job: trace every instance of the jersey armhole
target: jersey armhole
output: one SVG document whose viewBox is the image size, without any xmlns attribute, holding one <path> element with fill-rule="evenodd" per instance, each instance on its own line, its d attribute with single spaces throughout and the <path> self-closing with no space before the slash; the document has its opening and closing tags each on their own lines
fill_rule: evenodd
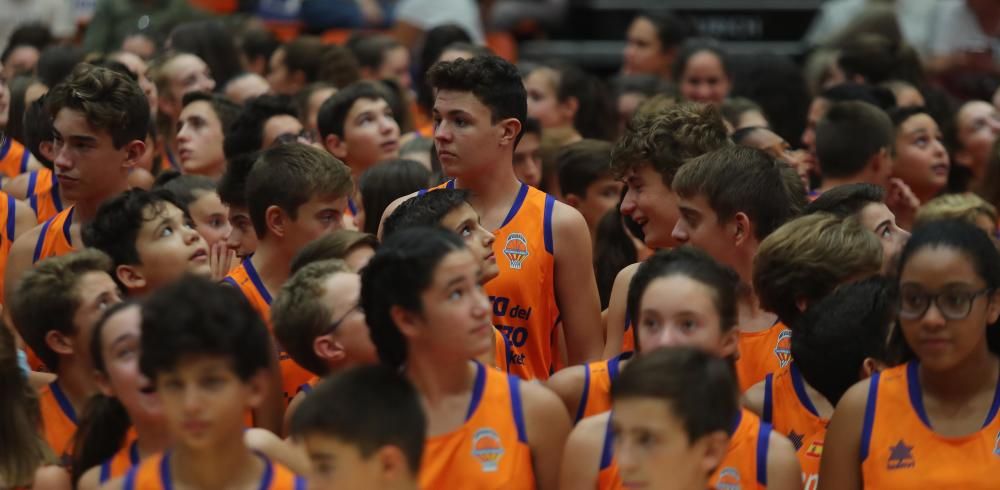
<svg viewBox="0 0 1000 490">
<path fill-rule="evenodd" d="M 32 264 L 34 264 L 38 262 L 40 258 L 52 219 L 46 221 L 43 225 L 37 240 L 33 255 Z"/>
<path fill-rule="evenodd" d="M 552 225 L 552 217 L 555 200 L 553 196 L 546 194 L 543 218 L 543 227 L 544 243 L 546 251 L 550 254 L 554 254 L 554 245 Z"/>
<path fill-rule="evenodd" d="M 302 476 L 295 475 L 294 480 L 294 490 L 306 490 L 307 486 L 306 481 Z"/>
<path fill-rule="evenodd" d="M 763 487 L 767 487 L 767 465 L 769 453 L 769 438 L 772 431 L 771 423 L 761 422 L 759 427 L 756 448 L 756 470 L 758 483 Z"/>
<path fill-rule="evenodd" d="M 100 464 L 99 482 L 101 485 L 105 484 L 110 478 L 111 469 L 110 466 L 110 460 L 106 460 Z"/>
<path fill-rule="evenodd" d="M 602 471 L 608 468 L 611 464 L 613 457 L 613 442 L 612 421 L 611 414 L 609 413 L 605 431 L 601 457 L 600 468 Z"/>
<path fill-rule="evenodd" d="M 773 408 L 772 391 L 773 387 L 773 373 L 769 373 L 765 376 L 764 397 L 761 419 L 762 421 L 770 424 L 773 422 L 773 418 L 772 414 Z"/>
<path fill-rule="evenodd" d="M 232 277 L 228 276 L 227 276 L 220 281 L 229 285 L 238 289 L 239 289 L 239 285 L 237 283 Z"/>
<path fill-rule="evenodd" d="M 515 376 L 508 376 L 509 389 L 511 400 L 511 404 L 514 420 L 518 435 L 518 440 L 523 443 L 528 444 L 523 412 L 523 407 L 520 388 L 520 379 Z"/>
<path fill-rule="evenodd" d="M 878 387 L 881 373 L 875 373 L 870 379 L 870 383 L 868 397 L 866 402 L 859 452 L 860 459 L 863 463 L 868 457 L 875 415 Z"/>
<path fill-rule="evenodd" d="M 584 374 L 583 389 L 574 421 L 574 424 L 578 423 L 584 416 L 589 395 L 590 380 L 591 376 L 590 368 L 588 364 L 583 364 Z"/>
<path fill-rule="evenodd" d="M 123 485 L 123 490 L 134 490 L 135 486 L 135 481 L 136 475 L 140 467 L 141 466 L 137 465 L 129 469 L 129 470 L 126 474 L 125 479 Z M 103 475 L 103 469 L 102 471 L 102 477 Z"/>
<path fill-rule="evenodd" d="M 5 229 L 7 235 L 6 239 L 11 243 L 13 243 L 16 229 L 16 219 L 17 205 L 16 201 L 12 196 L 8 195 L 7 198 L 7 220 Z"/>
<path fill-rule="evenodd" d="M 30 151 L 24 147 L 19 169 L 21 174 L 25 173 L 27 171 L 29 160 L 31 155 Z"/>
</svg>

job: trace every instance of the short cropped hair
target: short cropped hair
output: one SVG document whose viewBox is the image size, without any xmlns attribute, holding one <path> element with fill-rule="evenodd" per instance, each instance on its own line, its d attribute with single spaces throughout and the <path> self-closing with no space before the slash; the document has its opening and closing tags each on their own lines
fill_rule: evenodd
<svg viewBox="0 0 1000 490">
<path fill-rule="evenodd" d="M 800 314 L 796 301 L 803 299 L 810 304 L 822 298 L 846 281 L 878 274 L 883 261 L 881 244 L 875 235 L 863 227 L 856 217 L 841 218 L 827 213 L 816 213 L 791 220 L 780 227 L 762 242 L 754 258 L 752 282 L 762 308 L 777 314 L 779 320 L 792 327 Z"/>
<path fill-rule="evenodd" d="M 321 136 L 324 140 L 330 133 L 343 139 L 346 118 L 351 109 L 359 99 L 384 100 L 388 103 L 385 90 L 375 83 L 368 81 L 359 81 L 341 89 L 323 103 L 318 111 L 317 124 Z"/>
<path fill-rule="evenodd" d="M 81 63 L 72 73 L 68 79 L 54 87 L 46 96 L 46 103 L 50 114 L 54 119 L 62 109 L 70 109 L 81 113 L 92 127 L 109 133 L 115 148 L 121 148 L 132 140 L 145 141 L 150 121 L 150 109 L 147 99 L 137 83 L 126 76 L 109 69 Z"/>
<path fill-rule="evenodd" d="M 262 95 L 248 100 L 244 105 L 241 112 L 234 122 L 224 129 L 224 155 L 228 161 L 241 154 L 262 150 L 264 146 L 263 131 L 266 122 L 273 117 L 286 115 L 299 119 L 297 114 L 290 98 L 277 95 Z"/>
<path fill-rule="evenodd" d="M 185 107 L 191 103 L 199 101 L 204 101 L 209 103 L 220 122 L 221 127 L 224 134 L 240 115 L 241 106 L 219 94 L 203 92 L 198 91 L 185 94 L 182 99 L 182 107 Z"/>
<path fill-rule="evenodd" d="M 477 56 L 467 59 L 463 58 L 449 62 L 440 62 L 433 65 L 427 73 L 427 80 L 436 91 L 445 90 L 470 92 L 491 111 L 491 122 L 495 124 L 502 119 L 515 118 L 523 125 L 527 115 L 527 94 L 520 74 L 514 65 L 495 55 Z M 514 145 L 521 139 L 519 134 Z"/>
<path fill-rule="evenodd" d="M 720 431 L 728 433 L 739 410 L 739 394 L 734 371 L 729 361 L 714 356 L 692 347 L 665 347 L 638 357 L 628 363 L 611 387 L 611 395 L 614 402 L 631 399 L 652 398 L 666 403 L 671 413 L 681 421 L 687 436 L 689 446 L 704 436 Z"/>
<path fill-rule="evenodd" d="M 998 219 L 997 208 L 974 193 L 963 193 L 959 194 L 947 194 L 933 199 L 919 208 L 916 217 L 915 226 L 920 226 L 932 221 L 951 219 L 956 219 L 975 224 L 978 217 L 983 216 L 987 217 L 995 224 Z"/>
<path fill-rule="evenodd" d="M 174 205 L 183 212 L 186 219 L 189 219 L 187 208 L 172 192 L 162 189 L 146 190 L 139 188 L 134 188 L 110 199 L 101 204 L 93 221 L 84 228 L 82 236 L 85 245 L 102 251 L 112 259 L 113 267 L 121 265 L 137 265 L 141 263 L 136 243 L 139 232 L 145 222 L 152 220 L 164 213 L 167 205 Z"/>
<path fill-rule="evenodd" d="M 884 202 L 885 190 L 878 185 L 866 183 L 856 183 L 854 184 L 847 184 L 835 187 L 823 193 L 814 200 L 807 204 L 803 213 L 807 215 L 820 212 L 829 213 L 842 218 L 858 215 L 867 205 Z"/>
<path fill-rule="evenodd" d="M 445 216 L 466 203 L 468 198 L 468 191 L 456 189 L 441 189 L 415 196 L 401 203 L 385 220 L 383 224 L 383 238 L 386 239 L 402 230 L 418 227 L 437 227 Z"/>
<path fill-rule="evenodd" d="M 864 360 L 869 357 L 883 362 L 888 361 L 887 344 L 890 327 L 895 318 L 896 302 L 892 287 L 887 280 L 878 275 L 858 282 L 841 286 L 808 308 L 800 317 L 792 328 L 791 351 L 794 361 L 809 384 L 835 405 L 846 390 L 859 380 L 859 373 Z"/>
<path fill-rule="evenodd" d="M 72 320 L 80 304 L 80 293 L 77 289 L 82 276 L 92 272 L 110 272 L 112 266 L 111 259 L 102 252 L 91 248 L 61 256 L 53 257 L 42 261 L 24 275 L 13 295 L 9 306 L 12 317 L 21 337 L 50 370 L 58 369 L 59 357 L 48 345 L 45 338 L 49 331 L 55 330 L 68 335 L 76 331 Z"/>
<path fill-rule="evenodd" d="M 602 178 L 612 176 L 612 170 L 610 164 L 613 145 L 608 141 L 589 139 L 585 139 L 562 147 L 556 154 L 555 158 L 558 169 L 560 189 L 563 195 L 574 194 L 581 197 L 586 197 L 587 188 L 596 181 Z"/>
<path fill-rule="evenodd" d="M 53 118 L 46 108 L 46 94 L 27 106 L 23 118 L 23 127 L 24 139 L 23 144 L 40 163 L 47 168 L 53 169 L 53 162 L 44 156 L 41 151 L 41 142 L 53 142 Z"/>
<path fill-rule="evenodd" d="M 367 246 L 374 250 L 378 248 L 378 241 L 375 235 L 351 229 L 340 229 L 325 234 L 302 247 L 294 256 L 290 268 L 293 275 L 306 266 L 312 263 L 334 259 L 343 259 L 350 253 L 359 247 Z"/>
<path fill-rule="evenodd" d="M 717 109 L 709 105 L 682 103 L 658 113 L 634 117 L 627 126 L 625 133 L 618 141 L 612 151 L 612 166 L 617 176 L 622 177 L 627 171 L 648 163 L 661 175 L 663 182 L 669 186 L 679 168 L 688 160 L 728 145 L 729 141 L 725 125 Z"/>
<path fill-rule="evenodd" d="M 762 150 L 735 145 L 731 145 L 696 158 L 681 167 L 673 181 L 673 188 L 678 195 L 685 198 L 704 195 L 721 223 L 726 222 L 739 212 L 746 213 L 752 223 L 755 238 L 761 241 L 787 221 L 800 214 L 806 203 L 805 189 L 801 185 L 793 186 L 788 184 L 798 179 L 795 170 L 785 163 L 775 159 Z"/>
<path fill-rule="evenodd" d="M 887 114 L 877 107 L 867 103 L 855 101 L 833 103 L 818 123 L 816 129 L 816 153 L 822 173 L 825 177 L 840 178 L 850 177 L 862 171 L 866 166 L 871 158 L 884 149 L 890 149 L 893 145 L 893 126 Z"/>
<path fill-rule="evenodd" d="M 250 304 L 237 289 L 220 284 L 207 278 L 188 275 L 152 294 L 143 305 L 140 371 L 149 378 L 155 380 L 158 374 L 174 370 L 182 359 L 189 356 L 204 355 L 224 358 L 231 363 L 234 373 L 244 382 L 261 371 L 270 369 L 270 363 L 273 356 L 273 346 L 266 325 Z"/>
<path fill-rule="evenodd" d="M 243 208 L 247 208 L 246 191 L 246 181 L 249 174 L 260 153 L 261 152 L 252 152 L 238 155 L 234 157 L 227 157 L 226 171 L 218 182 L 217 189 L 220 199 L 223 203 L 230 207 Z"/>
<path fill-rule="evenodd" d="M 342 162 L 323 150 L 301 143 L 289 143 L 270 148 L 262 152 L 247 176 L 246 185 L 246 195 L 250 218 L 259 239 L 267 235 L 266 211 L 270 205 L 277 205 L 293 219 L 297 218 L 298 208 L 315 196 L 347 196 L 354 190 L 349 168 Z"/>
<path fill-rule="evenodd" d="M 314 338 L 329 332 L 323 332 L 330 324 L 331 312 L 323 300 L 325 280 L 336 273 L 351 273 L 345 262 L 337 259 L 330 259 L 308 264 L 298 271 L 284 284 L 271 309 L 271 318 L 275 336 L 280 344 L 296 363 L 318 376 L 325 376 L 328 371 L 327 364 L 317 356 L 313 347 Z"/>
<path fill-rule="evenodd" d="M 284 63 L 287 68 L 289 74 L 293 74 L 297 72 L 302 72 L 307 84 L 318 80 L 318 74 L 327 45 L 322 42 L 320 38 L 313 36 L 300 36 L 283 46 L 285 56 Z"/>
<path fill-rule="evenodd" d="M 383 446 L 396 446 L 405 455 L 409 471 L 413 476 L 418 473 L 426 438 L 427 422 L 417 392 L 407 378 L 390 367 L 380 365 L 352 367 L 320 383 L 293 414 L 290 430 L 294 438 L 299 439 L 313 434 L 331 437 L 357 448 L 363 458 L 369 458 Z"/>
<path fill-rule="evenodd" d="M 360 67 L 375 70 L 382 66 L 387 51 L 403 46 L 402 44 L 394 38 L 388 35 L 372 34 L 370 35 L 364 35 L 353 42 L 347 43 L 347 47 L 357 60 Z"/>
</svg>

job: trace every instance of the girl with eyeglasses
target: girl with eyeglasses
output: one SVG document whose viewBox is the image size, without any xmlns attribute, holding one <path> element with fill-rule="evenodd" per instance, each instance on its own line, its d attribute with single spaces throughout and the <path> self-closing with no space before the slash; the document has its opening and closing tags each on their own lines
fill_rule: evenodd
<svg viewBox="0 0 1000 490">
<path fill-rule="evenodd" d="M 900 350 L 902 363 L 853 386 L 840 401 L 829 426 L 820 471 L 820 489 L 996 488 L 996 475 L 1000 467 L 1000 367 L 1000 325 L 996 325 L 1000 312 L 1000 255 L 989 236 L 972 224 L 951 220 L 932 223 L 917 229 L 901 253 L 898 272 L 898 323 L 890 338 L 890 347 Z"/>
</svg>

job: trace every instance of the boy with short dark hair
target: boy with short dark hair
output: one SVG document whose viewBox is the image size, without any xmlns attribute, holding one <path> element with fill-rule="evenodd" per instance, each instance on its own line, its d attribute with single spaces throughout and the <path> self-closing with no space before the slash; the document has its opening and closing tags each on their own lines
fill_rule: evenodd
<svg viewBox="0 0 1000 490">
<path fill-rule="evenodd" d="M 877 107 L 864 102 L 854 101 L 833 103 L 818 123 L 816 129 L 816 153 L 823 180 L 820 192 L 839 185 L 858 182 L 866 182 L 887 188 L 892 169 L 891 150 L 893 146 L 893 125 L 887 114 Z"/>
<path fill-rule="evenodd" d="M 71 449 L 71 442 L 78 423 L 77 414 L 82 414 L 87 401 L 97 390 L 89 348 L 92 327 L 106 307 L 121 301 L 118 287 L 109 275 L 111 261 L 104 253 L 90 249 L 40 261 L 35 269 L 28 271 L 15 289 L 10 292 L 9 311 L 24 342 L 58 378 L 40 391 L 39 400 L 45 438 L 57 456 L 65 458 Z"/>
<path fill-rule="evenodd" d="M 270 307 L 272 291 L 276 294 L 289 277 L 291 261 L 300 248 L 326 232 L 341 228 L 348 197 L 353 188 L 349 170 L 343 163 L 322 150 L 300 143 L 287 143 L 263 151 L 248 174 L 246 182 L 246 196 L 249 213 L 258 241 L 255 253 L 245 260 L 224 279 L 242 292 L 266 322 L 270 322 Z M 294 395 L 298 388 L 313 376 L 282 353 L 282 368 L 283 390 L 287 399 Z"/>
<path fill-rule="evenodd" d="M 250 219 L 245 190 L 247 177 L 257 158 L 259 152 L 251 152 L 228 158 L 227 168 L 219 182 L 217 189 L 221 202 L 228 207 L 228 219 L 232 228 L 226 240 L 227 247 L 235 252 L 237 258 L 241 261 L 253 254 L 257 246 L 257 237 Z"/>
<path fill-rule="evenodd" d="M 623 186 L 622 182 L 614 178 L 610 164 L 611 160 L 612 144 L 607 141 L 585 139 L 562 147 L 555 156 L 563 201 L 581 212 L 591 232 L 592 238 L 596 236 L 597 223 L 607 212 L 617 206 Z"/>
<path fill-rule="evenodd" d="M 389 367 L 381 365 L 355 367 L 334 376 L 318 385 L 292 418 L 291 435 L 305 447 L 313 467 L 310 485 L 317 490 L 330 490 L 352 488 L 378 490 L 417 490 L 417 477 L 423 452 L 427 421 L 417 392 L 406 378 Z"/>
<path fill-rule="evenodd" d="M 736 364 L 740 387 L 745 389 L 762 380 L 766 374 L 780 368 L 780 359 L 775 350 L 786 327 L 776 321 L 776 316 L 763 310 L 752 287 L 752 264 L 760 243 L 782 224 L 800 214 L 806 202 L 805 191 L 794 169 L 759 150 L 738 146 L 729 146 L 693 159 L 680 168 L 671 184 L 678 196 L 680 215 L 673 232 L 674 240 L 701 248 L 718 261 L 734 269 L 749 292 L 741 300 L 742 315 L 739 321 L 739 358 Z"/>
<path fill-rule="evenodd" d="M 521 138 L 514 150 L 513 162 L 514 170 L 518 180 L 536 188 L 544 190 L 552 195 L 560 189 L 550 189 L 545 178 L 547 174 L 544 168 L 541 153 L 542 132 L 540 122 L 536 119 L 527 117 L 522 128 Z"/>
<path fill-rule="evenodd" d="M 246 153 L 256 152 L 272 146 L 278 142 L 296 141 L 304 130 L 292 103 L 289 98 L 275 95 L 263 95 L 248 100 L 233 123 L 224 128 L 224 154 L 227 161 Z"/>
<path fill-rule="evenodd" d="M 211 273 L 207 243 L 196 230 L 185 207 L 168 191 L 161 189 L 151 191 L 132 189 L 102 204 L 94 220 L 83 231 L 84 244 L 107 253 L 112 259 L 112 276 L 129 296 L 142 296 L 180 278 L 186 273 L 209 277 Z"/>
<path fill-rule="evenodd" d="M 325 149 L 349 166 L 356 181 L 369 168 L 381 161 L 398 157 L 400 145 L 400 128 L 393 116 L 392 108 L 385 94 L 384 89 L 373 82 L 361 81 L 352 84 L 337 92 L 322 104 L 317 119 L 322 144 Z"/>
<path fill-rule="evenodd" d="M 186 174 L 204 175 L 217 180 L 225 172 L 226 161 L 224 151 L 224 134 L 240 114 L 240 106 L 219 95 L 202 92 L 192 92 L 184 95 L 182 99 L 182 108 L 178 118 L 178 124 L 176 138 L 181 171 Z"/>
<path fill-rule="evenodd" d="M 270 379 L 271 342 L 264 324 L 238 292 L 204 278 L 189 276 L 154 293 L 143 306 L 140 370 L 154 385 L 173 439 L 170 451 L 145 459 L 125 476 L 108 484 L 111 489 L 136 489 L 167 488 L 162 482 L 170 482 L 181 488 L 265 488 L 271 490 L 290 490 L 304 487 L 304 481 L 286 468 L 247 448 L 244 442 L 244 413 L 261 405 L 266 398 Z"/>
<path fill-rule="evenodd" d="M 138 85 L 127 77 L 108 69 L 85 64 L 77 67 L 67 80 L 53 88 L 46 96 L 46 105 L 53 118 L 54 136 L 54 163 L 61 196 L 75 204 L 18 239 L 12 248 L 5 276 L 7 291 L 14 289 L 22 274 L 35 263 L 49 257 L 66 254 L 78 248 L 81 243 L 80 232 L 83 226 L 93 220 L 101 203 L 128 189 L 128 174 L 144 153 L 150 115 L 147 99 Z"/>
</svg>

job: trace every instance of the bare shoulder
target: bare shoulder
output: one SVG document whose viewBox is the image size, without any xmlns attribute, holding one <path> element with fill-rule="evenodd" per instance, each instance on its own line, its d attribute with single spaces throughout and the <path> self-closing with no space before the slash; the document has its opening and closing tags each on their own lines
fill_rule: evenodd
<svg viewBox="0 0 1000 490">
<path fill-rule="evenodd" d="M 559 201 L 555 201 L 552 214 L 552 222 L 554 231 L 558 232 L 564 230 L 578 228 L 582 226 L 584 230 L 587 230 L 586 222 L 580 212 L 575 208 Z"/>
<path fill-rule="evenodd" d="M 601 451 L 603 447 L 606 431 L 610 416 L 610 412 L 605 412 L 585 418 L 578 422 L 571 432 L 568 441 L 567 446 L 574 446 L 578 448 L 587 448 L 591 450 L 588 453 L 594 450 Z"/>
<path fill-rule="evenodd" d="M 53 465 L 49 465 L 38 468 L 35 473 L 34 478 L 33 490 L 70 490 L 72 487 L 69 473 L 62 468 Z"/>
<path fill-rule="evenodd" d="M 545 386 L 552 391 L 560 398 L 567 409 L 571 414 L 579 403 L 585 381 L 587 365 L 575 365 L 563 369 L 555 373 L 545 382 Z"/>
<path fill-rule="evenodd" d="M 16 199 L 23 200 L 27 198 L 27 191 L 31 173 L 23 173 L 7 181 L 2 190 L 9 195 Z"/>
<path fill-rule="evenodd" d="M 761 381 L 750 387 L 743 395 L 743 404 L 745 407 L 759 416 L 763 416 L 763 410 L 765 395 L 765 390 L 766 386 L 765 381 Z"/>
<path fill-rule="evenodd" d="M 77 484 L 77 490 L 96 490 L 101 488 L 100 481 L 100 466 L 96 466 L 86 471 L 80 478 Z"/>
<path fill-rule="evenodd" d="M 35 212 L 26 202 L 15 200 L 15 208 L 14 213 L 15 223 L 15 230 L 14 235 L 15 239 L 20 236 L 30 231 L 38 225 Z"/>
</svg>

